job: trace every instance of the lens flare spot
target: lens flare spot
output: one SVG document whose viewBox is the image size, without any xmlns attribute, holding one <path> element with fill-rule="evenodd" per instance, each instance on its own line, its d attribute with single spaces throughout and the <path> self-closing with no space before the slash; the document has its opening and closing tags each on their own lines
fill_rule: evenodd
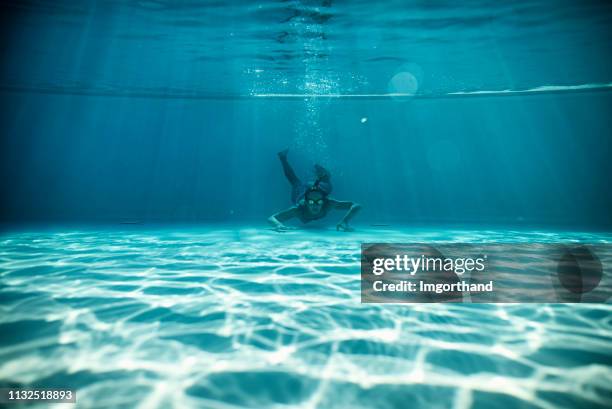
<svg viewBox="0 0 612 409">
<path fill-rule="evenodd" d="M 399 72 L 392 77 L 388 84 L 388 91 L 391 96 L 397 97 L 414 96 L 418 90 L 418 81 L 416 77 L 409 72 Z"/>
</svg>

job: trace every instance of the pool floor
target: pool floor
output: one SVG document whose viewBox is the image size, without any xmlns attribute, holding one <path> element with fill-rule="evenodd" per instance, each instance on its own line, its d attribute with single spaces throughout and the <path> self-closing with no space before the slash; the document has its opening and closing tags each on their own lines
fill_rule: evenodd
<svg viewBox="0 0 612 409">
<path fill-rule="evenodd" d="M 278 233 L 261 227 L 216 225 L 185 228 L 122 226 L 115 228 L 51 228 L 10 230 L 0 233 L 0 386 L 74 387 L 77 391 L 77 407 L 108 408 L 241 408 L 469 408 L 537 408 L 612 407 L 612 305 L 606 304 L 360 304 L 360 243 L 367 242 L 550 242 L 565 241 L 612 242 L 612 234 L 551 231 L 467 230 L 400 228 L 363 228 L 351 235 L 327 229 Z"/>
</svg>

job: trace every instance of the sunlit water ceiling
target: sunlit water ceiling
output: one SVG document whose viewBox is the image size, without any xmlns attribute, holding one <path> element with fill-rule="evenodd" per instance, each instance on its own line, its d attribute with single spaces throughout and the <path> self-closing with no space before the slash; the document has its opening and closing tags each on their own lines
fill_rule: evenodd
<svg viewBox="0 0 612 409">
<path fill-rule="evenodd" d="M 332 0 L 247 2 L 239 1 L 93 1 L 2 1 L 3 21 L 2 67 L 0 85 L 3 90 L 80 94 L 194 98 L 276 97 L 299 98 L 305 96 L 362 98 L 383 97 L 471 95 L 604 90 L 609 89 L 612 82 L 611 40 L 612 4 L 607 2 L 549 1 L 508 2 L 394 1 L 375 2 L 367 1 L 336 2 Z"/>
</svg>

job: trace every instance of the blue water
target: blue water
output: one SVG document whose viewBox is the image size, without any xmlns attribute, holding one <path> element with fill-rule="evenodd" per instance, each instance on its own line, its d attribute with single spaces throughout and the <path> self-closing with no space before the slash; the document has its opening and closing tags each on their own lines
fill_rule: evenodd
<svg viewBox="0 0 612 409">
<path fill-rule="evenodd" d="M 504 4 L 482 1 L 332 1 L 58 0 L 0 1 L 0 263 L 0 386 L 77 388 L 77 407 L 86 408 L 504 408 L 612 408 L 612 307 L 608 304 L 450 304 L 373 305 L 360 303 L 360 244 L 368 242 L 409 243 L 612 243 L 611 137 L 612 121 L 612 3 L 600 1 L 532 0 Z M 279 234 L 265 226 L 266 217 L 291 205 L 289 188 L 275 154 L 285 147 L 300 178 L 311 179 L 314 162 L 331 170 L 334 198 L 361 203 L 353 234 L 335 231 L 340 212 L 307 228 Z M 610 254 L 603 254 L 604 273 L 610 275 Z"/>
<path fill-rule="evenodd" d="M 504 5 L 473 0 L 462 6 L 454 2 L 358 1 L 339 4 L 329 0 L 246 3 L 239 1 L 56 1 L 2 2 L 4 37 L 0 75 L 2 137 L 0 141 L 0 178 L 11 182 L 2 187 L 2 219 L 12 221 L 188 221 L 259 222 L 289 203 L 289 190 L 275 153 L 289 146 L 290 159 L 301 177 L 308 178 L 316 161 L 332 171 L 335 197 L 363 203 L 362 219 L 379 223 L 461 223 L 551 226 L 601 230 L 612 228 L 611 149 L 612 69 L 610 26 L 612 6 L 606 2 L 532 1 Z"/>
</svg>

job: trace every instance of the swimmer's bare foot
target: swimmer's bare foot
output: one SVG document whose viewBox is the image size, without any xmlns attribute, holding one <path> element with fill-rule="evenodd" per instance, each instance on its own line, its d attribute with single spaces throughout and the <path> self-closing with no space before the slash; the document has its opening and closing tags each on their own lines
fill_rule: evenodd
<svg viewBox="0 0 612 409">
<path fill-rule="evenodd" d="M 324 167 L 319 164 L 315 164 L 314 167 L 317 177 L 322 179 L 325 178 L 329 178 L 330 175 L 328 171 Z"/>
<path fill-rule="evenodd" d="M 279 152 L 278 153 L 279 158 L 283 159 L 287 159 L 286 158 L 288 154 L 289 150 L 288 148 Z"/>
</svg>

